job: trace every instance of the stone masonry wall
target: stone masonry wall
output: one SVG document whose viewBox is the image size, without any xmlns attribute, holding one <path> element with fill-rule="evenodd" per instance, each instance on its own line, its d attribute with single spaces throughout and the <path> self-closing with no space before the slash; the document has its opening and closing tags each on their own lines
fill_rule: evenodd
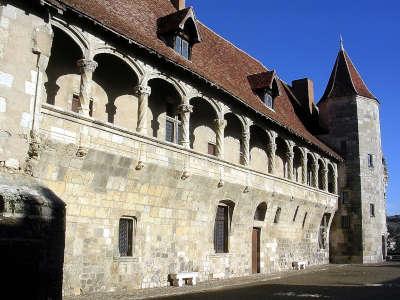
<svg viewBox="0 0 400 300">
<path fill-rule="evenodd" d="M 319 249 L 318 242 L 319 225 L 325 212 L 335 213 L 337 196 L 308 187 L 225 163 L 209 156 L 203 156 L 149 139 L 144 139 L 128 133 L 124 134 L 112 127 L 101 129 L 90 121 L 47 106 L 43 109 L 42 132 L 42 149 L 34 172 L 41 182 L 54 191 L 67 205 L 66 213 L 67 217 L 64 277 L 64 293 L 71 294 L 162 286 L 167 285 L 168 274 L 183 271 L 199 271 L 201 280 L 239 276 L 251 274 L 251 231 L 253 226 L 261 227 L 261 272 L 265 273 L 292 268 L 292 261 L 305 260 L 312 264 L 328 263 L 328 253 Z M 213 228 L 217 205 L 222 200 L 230 200 L 235 203 L 229 240 L 229 253 L 216 254 L 213 245 Z M 118 254 L 118 219 L 123 216 L 135 217 L 137 221 L 134 257 L 121 259 Z M 90 134 L 90 149 L 86 157 L 76 157 L 77 145 L 71 142 L 71 136 L 81 131 L 83 126 Z M 267 214 L 264 222 L 253 221 L 256 208 L 262 201 L 267 203 Z M 282 210 L 279 223 L 274 225 L 275 212 L 279 206 Z M 144 162 L 143 170 L 135 170 L 139 160 Z M 180 179 L 185 169 L 191 176 L 185 180 Z M 295 222 L 293 218 L 296 206 L 300 207 Z M 224 187 L 217 187 L 221 179 L 225 182 Z M 302 224 L 306 212 L 307 216 L 303 229 Z M 249 185 L 249 193 L 243 192 Z M 59 133 L 66 130 L 65 136 Z"/>
</svg>

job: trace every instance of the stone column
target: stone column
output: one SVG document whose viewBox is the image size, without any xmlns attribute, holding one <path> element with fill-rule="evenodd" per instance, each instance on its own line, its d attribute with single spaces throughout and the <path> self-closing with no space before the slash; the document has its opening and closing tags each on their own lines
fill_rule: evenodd
<svg viewBox="0 0 400 300">
<path fill-rule="evenodd" d="M 216 132 L 216 156 L 219 158 L 223 159 L 224 157 L 224 132 L 226 125 L 226 120 L 222 119 L 216 119 L 214 120 Z"/>
<path fill-rule="evenodd" d="M 79 98 L 80 98 L 81 109 L 80 113 L 85 116 L 89 118 L 89 106 L 92 94 L 92 80 L 93 74 L 98 65 L 94 60 L 86 59 L 82 59 L 77 62 L 77 64 L 80 70 L 81 77 L 80 92 Z"/>
<path fill-rule="evenodd" d="M 188 103 L 189 102 L 185 102 L 178 107 L 178 111 L 181 117 L 182 132 L 180 140 L 180 144 L 185 148 L 189 149 L 190 147 L 190 115 L 193 111 L 193 106 Z"/>
<path fill-rule="evenodd" d="M 271 174 L 275 174 L 276 170 L 275 169 L 275 160 L 277 147 L 276 142 L 277 134 L 275 131 L 271 131 L 268 133 L 270 140 L 268 144 L 268 151 L 269 167 L 269 171 Z"/>
<path fill-rule="evenodd" d="M 250 127 L 247 125 L 246 124 L 242 134 L 242 146 L 243 150 L 242 157 L 242 164 L 245 166 L 249 166 L 250 164 Z"/>
<path fill-rule="evenodd" d="M 307 171 L 308 173 L 307 166 L 307 156 L 308 150 L 305 148 L 303 148 L 302 151 L 302 182 L 303 184 L 307 184 Z"/>
<path fill-rule="evenodd" d="M 147 118 L 148 104 L 148 99 L 151 93 L 151 87 L 150 87 L 146 85 L 138 85 L 135 89 L 135 93 L 138 97 L 138 113 L 137 126 L 136 131 L 141 134 L 143 135 L 147 135 L 147 124 L 148 122 Z"/>
<path fill-rule="evenodd" d="M 319 186 L 318 174 L 319 172 L 318 156 L 316 155 L 315 154 L 314 160 L 313 167 L 312 165 L 313 171 L 313 181 L 312 186 L 314 186 L 316 188 L 320 187 Z"/>
<path fill-rule="evenodd" d="M 294 157 L 294 142 L 290 141 L 287 141 L 288 150 L 286 154 L 287 158 L 287 175 L 288 179 L 293 180 L 294 174 L 293 175 Z"/>
<path fill-rule="evenodd" d="M 327 164 L 326 162 L 323 166 L 322 172 L 323 172 L 322 184 L 322 188 L 324 191 L 328 191 L 328 171 Z"/>
<path fill-rule="evenodd" d="M 333 164 L 334 170 L 333 187 L 333 192 L 334 194 L 338 194 L 338 174 L 337 165 L 335 164 Z"/>
</svg>

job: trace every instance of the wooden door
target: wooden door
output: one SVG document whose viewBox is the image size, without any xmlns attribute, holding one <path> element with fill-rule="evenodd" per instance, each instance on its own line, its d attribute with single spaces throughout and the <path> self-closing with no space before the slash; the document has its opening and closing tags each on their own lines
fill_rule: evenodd
<svg viewBox="0 0 400 300">
<path fill-rule="evenodd" d="M 261 229 L 259 228 L 253 228 L 252 235 L 252 272 L 253 274 L 258 273 L 260 273 L 260 235 Z"/>
</svg>

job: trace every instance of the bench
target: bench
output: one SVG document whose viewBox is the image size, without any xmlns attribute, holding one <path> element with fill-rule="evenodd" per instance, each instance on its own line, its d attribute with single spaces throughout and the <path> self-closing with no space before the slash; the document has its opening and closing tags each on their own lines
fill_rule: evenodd
<svg viewBox="0 0 400 300">
<path fill-rule="evenodd" d="M 297 270 L 304 269 L 305 269 L 305 268 L 307 264 L 307 262 L 305 261 L 294 261 L 292 264 L 293 269 Z"/>
<path fill-rule="evenodd" d="M 182 287 L 184 283 L 187 284 L 196 285 L 197 282 L 198 272 L 179 272 L 181 273 L 171 274 L 169 276 L 173 286 L 177 286 Z"/>
</svg>

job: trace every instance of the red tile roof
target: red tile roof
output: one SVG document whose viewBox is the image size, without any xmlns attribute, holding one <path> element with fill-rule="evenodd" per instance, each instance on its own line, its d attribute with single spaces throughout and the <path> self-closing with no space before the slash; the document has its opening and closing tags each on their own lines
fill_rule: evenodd
<svg viewBox="0 0 400 300">
<path fill-rule="evenodd" d="M 295 112 L 293 105 L 285 88 L 281 89 L 284 93 L 275 99 L 273 111 L 265 106 L 251 88 L 248 76 L 269 71 L 261 63 L 233 45 L 199 22 L 198 27 L 203 42 L 193 45 L 190 61 L 186 60 L 157 37 L 157 21 L 161 18 L 176 12 L 176 10 L 169 0 L 44 0 L 51 4 L 60 5 L 74 10 L 98 22 L 121 35 L 155 51 L 174 63 L 179 65 L 210 81 L 233 96 L 240 99 L 244 103 L 268 118 L 285 127 L 293 133 L 303 138 L 337 159 L 342 158 L 311 133 L 307 129 Z"/>
<path fill-rule="evenodd" d="M 369 90 L 362 79 L 351 60 L 346 51 L 342 48 L 339 52 L 324 94 L 322 97 L 320 102 L 326 99 L 331 98 L 347 96 L 358 95 L 373 99 L 377 99 L 375 97 Z"/>
</svg>

